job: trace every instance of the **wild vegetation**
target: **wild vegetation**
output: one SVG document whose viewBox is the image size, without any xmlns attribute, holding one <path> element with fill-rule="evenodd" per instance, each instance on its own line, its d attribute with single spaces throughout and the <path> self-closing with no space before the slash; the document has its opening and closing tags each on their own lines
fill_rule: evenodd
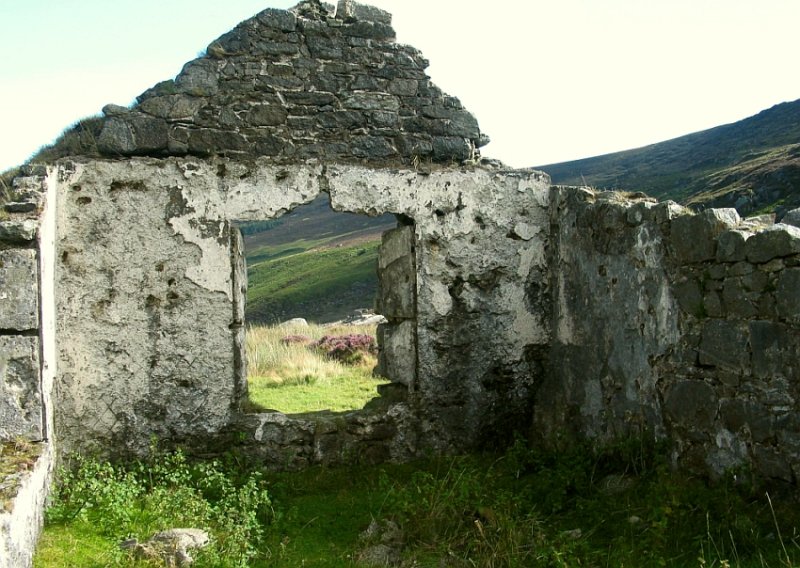
<svg viewBox="0 0 800 568">
<path fill-rule="evenodd" d="M 377 385 L 387 382 L 372 375 L 376 363 L 375 326 L 346 326 L 326 327 L 318 325 L 301 326 L 291 325 L 249 327 L 247 334 L 247 354 L 249 399 L 251 410 L 277 410 L 290 414 L 323 410 L 342 411 L 359 409 L 377 395 Z"/>
<path fill-rule="evenodd" d="M 395 566 L 416 567 L 646 566 L 789 567 L 800 563 L 800 512 L 794 495 L 749 484 L 746 472 L 712 483 L 670 471 L 664 447 L 637 441 L 602 449 L 588 446 L 565 452 L 542 452 L 519 440 L 505 453 L 429 459 L 411 464 L 329 469 L 314 468 L 298 473 L 268 473 L 232 454 L 218 460 L 194 462 L 180 453 L 154 453 L 150 459 L 125 466 L 79 459 L 75 470 L 63 471 L 35 562 L 36 568 L 142 566 L 117 547 L 120 540 L 133 536 L 144 539 L 157 530 L 178 526 L 203 528 L 211 532 L 211 545 L 195 554 L 195 567 L 321 567 L 370 566 L 368 561 L 382 555 Z"/>
</svg>

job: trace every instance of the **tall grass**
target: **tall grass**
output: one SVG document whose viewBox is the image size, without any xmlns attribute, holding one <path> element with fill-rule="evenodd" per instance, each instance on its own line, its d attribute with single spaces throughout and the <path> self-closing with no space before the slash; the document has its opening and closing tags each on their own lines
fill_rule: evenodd
<svg viewBox="0 0 800 568">
<path fill-rule="evenodd" d="M 323 352 L 313 348 L 310 344 L 326 335 L 346 335 L 357 333 L 375 336 L 376 326 L 363 326 L 280 325 L 276 326 L 252 326 L 248 329 L 246 343 L 248 371 L 249 400 L 255 410 L 271 409 L 289 413 L 295 413 L 324 410 L 344 411 L 362 408 L 369 400 L 377 395 L 376 387 L 383 380 L 372 376 L 372 371 L 376 364 L 375 356 L 366 352 L 356 364 L 345 364 L 325 356 Z"/>
</svg>

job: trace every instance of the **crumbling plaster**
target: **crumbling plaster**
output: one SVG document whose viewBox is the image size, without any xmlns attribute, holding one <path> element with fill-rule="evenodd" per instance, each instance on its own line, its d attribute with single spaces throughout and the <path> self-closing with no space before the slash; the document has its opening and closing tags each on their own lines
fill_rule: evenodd
<svg viewBox="0 0 800 568">
<path fill-rule="evenodd" d="M 235 420 L 244 391 L 241 310 L 243 288 L 234 266 L 242 261 L 234 222 L 275 218 L 327 190 L 335 209 L 371 215 L 394 213 L 414 224 L 416 314 L 404 320 L 404 329 L 413 325 L 417 344 L 411 370 L 408 361 L 389 366 L 415 375 L 390 377 L 407 387 L 422 418 L 422 435 L 437 449 L 467 448 L 495 428 L 524 427 L 525 409 L 530 407 L 530 362 L 522 356 L 527 347 L 547 344 L 546 318 L 528 295 L 531 273 L 545 274 L 544 233 L 534 228 L 547 225 L 548 181 L 538 172 L 503 173 L 480 169 L 426 172 L 374 170 L 353 166 L 276 166 L 264 161 L 173 159 L 79 162 L 62 175 L 58 275 L 61 380 L 58 403 L 63 443 L 71 447 L 101 446 L 143 451 L 153 435 L 176 442 L 198 443 L 198 438 L 214 436 Z"/>
</svg>

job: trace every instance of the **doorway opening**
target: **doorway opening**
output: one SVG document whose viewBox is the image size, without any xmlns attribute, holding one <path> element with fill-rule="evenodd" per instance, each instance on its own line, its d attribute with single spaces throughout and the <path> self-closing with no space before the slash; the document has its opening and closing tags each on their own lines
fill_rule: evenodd
<svg viewBox="0 0 800 568">
<path fill-rule="evenodd" d="M 247 374 L 247 410 L 253 412 L 275 411 L 290 414 L 326 411 L 341 412 L 361 409 L 378 394 L 378 388 L 390 381 L 377 373 L 379 327 L 388 320 L 376 312 L 376 297 L 379 289 L 378 266 L 382 234 L 398 225 L 394 215 L 375 217 L 332 211 L 328 193 L 321 193 L 315 200 L 276 219 L 238 224 L 242 234 L 247 277 L 245 354 Z"/>
</svg>

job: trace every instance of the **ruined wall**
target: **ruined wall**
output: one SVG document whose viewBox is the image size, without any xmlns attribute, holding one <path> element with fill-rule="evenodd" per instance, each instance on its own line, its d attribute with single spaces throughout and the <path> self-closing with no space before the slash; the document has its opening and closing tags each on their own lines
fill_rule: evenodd
<svg viewBox="0 0 800 568">
<path fill-rule="evenodd" d="M 634 434 L 669 440 L 676 466 L 716 476 L 733 467 L 750 466 L 759 477 L 795 481 L 800 465 L 798 417 L 798 354 L 800 350 L 799 290 L 800 230 L 787 225 L 772 225 L 770 220 L 741 220 L 734 210 L 711 210 L 695 216 L 678 205 L 559 187 L 555 192 L 551 220 L 553 227 L 553 336 L 548 377 L 537 388 L 533 437 L 552 445 L 586 438 L 608 443 Z"/>
<path fill-rule="evenodd" d="M 132 109 L 111 105 L 104 107 L 105 118 L 91 127 L 99 133 L 95 147 L 88 143 L 85 152 L 98 152 L 104 156 L 221 155 L 243 157 L 267 156 L 295 163 L 309 158 L 374 164 L 460 161 L 476 157 L 476 149 L 489 141 L 480 131 L 477 122 L 455 97 L 447 96 L 431 83 L 425 72 L 428 62 L 415 48 L 396 44 L 390 14 L 375 8 L 354 4 L 337 10 L 313 0 L 302 2 L 289 11 L 268 8 L 208 45 L 205 55 L 188 63 L 174 80 L 164 81 L 142 94 Z"/>
<path fill-rule="evenodd" d="M 7 561 L 9 566 L 27 567 L 31 565 L 35 544 L 43 523 L 44 507 L 52 477 L 55 455 L 52 421 L 52 384 L 57 371 L 55 352 L 55 321 L 53 277 L 55 243 L 56 177 L 52 170 L 25 167 L 26 177 L 14 180 L 13 201 L 4 204 L 0 224 L 0 441 L 3 454 L 21 451 L 34 457 L 33 467 L 4 473 L 0 490 L 5 506 L 0 506 L 0 561 Z"/>
<path fill-rule="evenodd" d="M 537 303 L 527 290 L 540 287 L 530 274 L 544 278 L 544 233 L 532 222 L 547 218 L 548 181 L 538 173 L 508 174 L 486 170 L 423 173 L 340 166 L 276 166 L 265 162 L 136 159 L 73 164 L 62 176 L 58 258 L 60 365 L 58 425 L 63 447 L 144 451 L 153 435 L 170 442 L 203 445 L 234 430 L 266 441 L 265 427 L 283 419 L 242 417 L 239 408 L 245 388 L 242 350 L 244 285 L 241 246 L 232 222 L 274 218 L 328 190 L 334 209 L 372 215 L 395 213 L 405 224 L 386 238 L 381 254 L 385 277 L 379 303 L 389 311 L 389 325 L 382 331 L 383 366 L 400 391 L 396 412 L 415 419 L 398 418 L 383 438 L 403 437 L 404 441 L 373 453 L 399 458 L 417 453 L 416 439 L 435 449 L 455 450 L 470 447 L 489 437 L 501 436 L 524 424 L 530 405 L 532 354 L 546 343 L 545 322 Z M 340 444 L 319 442 L 313 433 L 310 443 L 291 435 L 290 453 L 307 462 L 331 460 L 314 447 Z M 285 444 L 285 430 L 274 444 Z"/>
</svg>

